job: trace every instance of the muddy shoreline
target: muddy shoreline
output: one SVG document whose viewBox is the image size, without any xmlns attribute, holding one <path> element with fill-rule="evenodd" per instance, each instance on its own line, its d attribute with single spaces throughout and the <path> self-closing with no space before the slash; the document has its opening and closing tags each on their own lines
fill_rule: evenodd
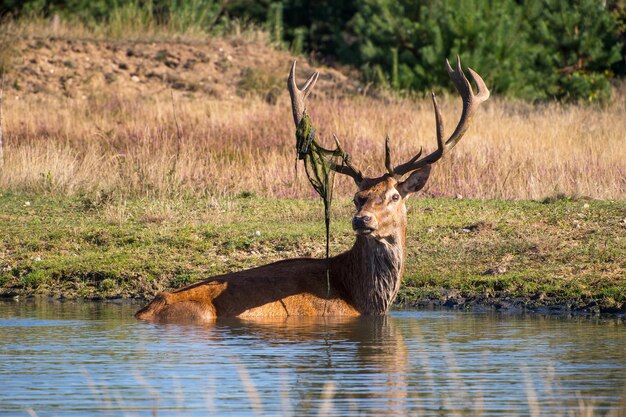
<svg viewBox="0 0 626 417">
<path fill-rule="evenodd" d="M 463 311 L 480 313 L 491 312 L 512 315 L 537 314 L 570 317 L 620 318 L 626 318 L 626 305 L 621 306 L 621 308 L 601 306 L 596 301 L 562 300 L 546 297 L 513 297 L 505 294 L 488 297 L 481 295 L 460 295 L 456 290 L 445 291 L 441 298 L 404 299 L 393 304 L 392 309 L 396 311 L 409 310 L 442 310 Z M 43 294 L 35 294 L 24 291 L 1 291 L 0 296 L 0 301 L 30 301 L 40 299 L 45 299 L 63 302 L 108 302 L 141 304 L 149 302 L 152 298 L 146 295 L 142 296 L 128 297 L 96 295 L 85 297 Z"/>
<path fill-rule="evenodd" d="M 612 306 L 604 306 L 593 300 L 577 300 L 559 299 L 555 297 L 547 297 L 542 295 L 526 296 L 512 296 L 505 294 L 498 294 L 489 297 L 479 294 L 462 295 L 455 291 L 444 291 L 444 295 L 439 298 L 424 298 L 413 301 L 405 300 L 400 305 L 404 308 L 427 309 L 443 309 L 473 311 L 491 311 L 512 314 L 532 313 L 569 316 L 573 315 L 626 317 L 626 303 L 620 307 Z"/>
</svg>

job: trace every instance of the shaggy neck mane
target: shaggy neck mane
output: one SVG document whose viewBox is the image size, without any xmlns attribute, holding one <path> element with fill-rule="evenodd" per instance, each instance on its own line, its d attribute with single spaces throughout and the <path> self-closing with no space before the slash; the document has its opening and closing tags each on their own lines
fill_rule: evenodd
<svg viewBox="0 0 626 417">
<path fill-rule="evenodd" d="M 356 309 L 367 315 L 377 315 L 386 313 L 396 296 L 400 285 L 404 267 L 404 237 L 400 236 L 387 239 L 379 240 L 358 236 L 353 248 L 349 251 L 334 258 L 331 270 L 331 277 L 339 288 L 351 301 Z"/>
</svg>

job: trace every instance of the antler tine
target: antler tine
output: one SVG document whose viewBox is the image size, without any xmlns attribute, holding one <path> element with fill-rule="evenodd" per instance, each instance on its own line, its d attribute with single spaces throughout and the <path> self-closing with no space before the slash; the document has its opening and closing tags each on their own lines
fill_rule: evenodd
<svg viewBox="0 0 626 417">
<path fill-rule="evenodd" d="M 483 102 L 489 98 L 490 93 L 483 80 L 474 70 L 468 69 L 472 78 L 476 84 L 478 92 L 474 94 L 469 81 L 462 70 L 460 59 L 457 55 L 457 64 L 454 71 L 446 59 L 446 67 L 449 75 L 461 97 L 463 102 L 463 107 L 461 117 L 456 128 L 450 137 L 444 143 L 444 133 L 443 120 L 434 92 L 432 98 L 436 120 L 437 140 L 438 146 L 436 150 L 418 161 L 421 152 L 409 161 L 394 168 L 394 176 L 400 176 L 423 167 L 428 164 L 431 164 L 437 161 L 458 143 L 469 127 L 470 121 L 478 106 Z"/>
<path fill-rule="evenodd" d="M 391 161 L 390 142 L 389 136 L 386 136 L 385 141 L 385 166 L 387 170 L 390 175 L 394 175 L 394 171 L 393 166 Z"/>
<path fill-rule="evenodd" d="M 287 83 L 291 99 L 293 116 L 296 127 L 298 126 L 302 118 L 306 108 L 305 101 L 312 90 L 319 76 L 319 72 L 315 72 L 310 76 L 301 89 L 298 88 L 295 80 L 296 60 L 294 60 L 292 64 Z"/>
<path fill-rule="evenodd" d="M 343 165 L 331 164 L 331 169 L 336 172 L 347 175 L 353 178 L 356 184 L 359 185 L 363 178 L 361 171 L 352 164 L 351 159 L 349 154 L 344 151 L 340 144 L 339 140 L 335 134 L 332 135 L 334 139 L 337 147 L 337 151 L 339 152 L 342 159 Z"/>
<path fill-rule="evenodd" d="M 301 91 L 304 93 L 304 99 L 308 98 L 309 95 L 318 78 L 319 74 L 319 72 L 315 71 L 307 80 Z"/>
</svg>

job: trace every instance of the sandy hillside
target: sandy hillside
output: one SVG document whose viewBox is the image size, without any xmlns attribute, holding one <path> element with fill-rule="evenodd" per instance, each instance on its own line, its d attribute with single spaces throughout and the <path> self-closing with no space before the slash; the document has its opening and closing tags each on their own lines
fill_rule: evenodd
<svg viewBox="0 0 626 417">
<path fill-rule="evenodd" d="M 260 41 L 213 39 L 205 43 L 173 43 L 116 42 L 45 38 L 28 38 L 17 40 L 14 44 L 10 68 L 5 85 L 5 90 L 19 99 L 36 94 L 42 94 L 78 98 L 95 92 L 115 89 L 131 93 L 149 94 L 170 88 L 194 95 L 225 99 L 245 96 L 249 94 L 259 95 L 271 102 L 286 91 L 285 82 L 290 63 L 294 59 L 287 51 L 278 51 Z M 316 92 L 320 94 L 340 94 L 357 90 L 358 86 L 338 71 L 322 68 Z M 314 69 L 303 58 L 299 58 L 298 76 L 301 83 Z"/>
</svg>

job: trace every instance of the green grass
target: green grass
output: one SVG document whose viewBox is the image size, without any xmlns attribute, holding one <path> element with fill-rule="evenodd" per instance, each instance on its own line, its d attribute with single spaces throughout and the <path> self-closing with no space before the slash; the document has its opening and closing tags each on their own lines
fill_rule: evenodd
<svg viewBox="0 0 626 417">
<path fill-rule="evenodd" d="M 0 295 L 48 295 L 66 297 L 148 297 L 161 290 L 172 288 L 217 274 L 251 267 L 286 258 L 304 256 L 322 257 L 324 252 L 323 210 L 319 201 L 262 198 L 245 194 L 236 198 L 219 200 L 122 200 L 3 192 L 0 198 Z M 401 305 L 414 305 L 418 300 L 462 297 L 490 302 L 520 297 L 529 305 L 564 305 L 575 308 L 597 305 L 602 311 L 616 311 L 626 307 L 626 202 L 556 199 L 544 202 L 522 201 L 431 199 L 414 199 L 409 202 L 409 223 L 406 274 L 398 301 Z M 353 240 L 349 225 L 352 208 L 348 199 L 334 202 L 331 251 L 336 254 L 349 248 Z"/>
</svg>

